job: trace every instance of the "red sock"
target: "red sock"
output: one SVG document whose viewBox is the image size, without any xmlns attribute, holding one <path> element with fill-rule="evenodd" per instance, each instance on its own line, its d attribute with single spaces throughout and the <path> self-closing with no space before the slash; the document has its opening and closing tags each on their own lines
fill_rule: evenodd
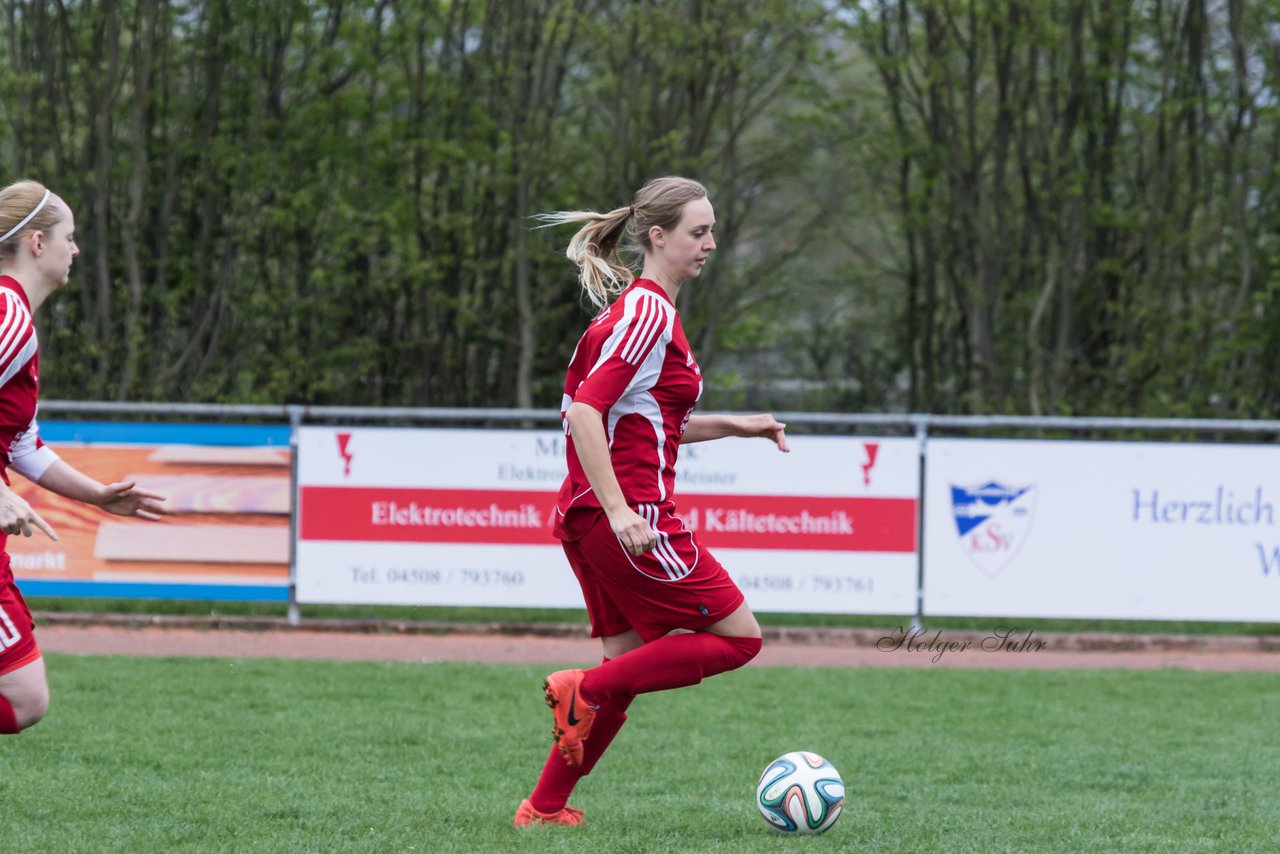
<svg viewBox="0 0 1280 854">
<path fill-rule="evenodd" d="M 761 650 L 762 640 L 756 637 L 726 637 L 707 632 L 695 632 L 665 636 L 587 671 L 579 689 L 584 701 L 603 707 L 640 694 L 694 685 L 704 678 L 741 667 L 753 658 Z"/>
<path fill-rule="evenodd" d="M 0 734 L 16 734 L 20 732 L 16 717 L 11 703 L 2 695 L 0 695 Z"/>
<path fill-rule="evenodd" d="M 627 719 L 626 710 L 631 701 L 628 697 L 625 702 L 604 704 L 598 710 L 589 736 L 584 742 L 584 754 L 581 766 L 574 767 L 565 762 L 558 749 L 553 745 L 538 781 L 530 797 L 530 802 L 536 810 L 545 813 L 554 813 L 563 808 L 578 781 L 592 770 Z M 606 657 L 603 662 L 611 661 Z"/>
<path fill-rule="evenodd" d="M 563 808 L 577 783 L 592 770 L 628 717 L 623 710 L 612 704 L 604 704 L 598 710 L 588 738 L 583 742 L 584 752 L 582 765 L 577 767 L 568 765 L 554 744 L 551 750 L 538 781 L 530 797 L 531 804 L 542 813 L 553 813 Z"/>
<path fill-rule="evenodd" d="M 742 666 L 761 651 L 761 638 L 726 637 L 703 632 L 668 636 L 651 642 L 614 659 L 605 658 L 601 665 L 588 671 L 580 689 L 583 698 L 598 706 L 589 737 L 584 742 L 583 764 L 578 767 L 569 766 L 553 745 L 530 800 L 533 807 L 543 813 L 553 813 L 563 808 L 577 782 L 592 770 L 626 720 L 626 711 L 635 695 L 696 684 L 704 678 Z M 589 679 L 591 683 L 590 693 L 586 688 Z"/>
</svg>

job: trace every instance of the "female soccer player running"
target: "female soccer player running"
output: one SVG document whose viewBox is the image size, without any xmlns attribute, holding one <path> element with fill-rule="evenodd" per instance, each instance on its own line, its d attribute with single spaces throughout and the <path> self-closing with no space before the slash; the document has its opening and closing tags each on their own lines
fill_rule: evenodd
<svg viewBox="0 0 1280 854">
<path fill-rule="evenodd" d="M 675 176 L 650 181 L 634 196 L 634 204 L 605 213 L 567 212 L 544 215 L 547 223 L 585 223 L 570 242 L 566 255 L 578 266 L 584 292 L 600 311 L 579 341 L 568 370 L 562 405 L 569 473 L 559 493 L 555 532 L 581 585 L 593 636 L 603 639 L 604 663 L 592 669 L 559 671 L 547 677 L 543 691 L 553 714 L 555 743 L 532 794 L 518 806 L 515 826 L 583 824 L 582 812 L 566 805 L 576 782 L 590 772 L 624 723 L 628 706 L 637 694 L 683 687 L 748 663 L 761 649 L 761 629 L 734 582 L 677 515 L 673 497 L 679 444 L 733 436 L 766 438 L 788 451 L 783 426 L 772 415 L 714 416 L 692 414 L 704 385 L 674 305 L 683 283 L 698 276 L 715 246 L 713 208 L 701 184 Z M 639 279 L 621 260 L 618 247 L 629 231 L 644 256 Z"/>
<path fill-rule="evenodd" d="M 0 481 L 0 619 L 0 734 L 14 734 L 40 721 L 47 711 L 49 696 L 44 663 L 33 634 L 34 622 L 13 577 L 5 544 L 8 534 L 31 536 L 36 528 L 56 541 L 56 533 L 25 501 L 10 489 L 7 469 L 11 467 L 44 488 L 74 500 L 92 504 L 117 515 L 157 519 L 163 498 L 132 483 L 102 484 L 71 467 L 40 441 L 36 419 L 39 355 L 33 314 L 50 294 L 68 282 L 70 268 L 78 254 L 73 213 L 63 200 L 38 183 L 24 180 L 0 190 Z"/>
</svg>

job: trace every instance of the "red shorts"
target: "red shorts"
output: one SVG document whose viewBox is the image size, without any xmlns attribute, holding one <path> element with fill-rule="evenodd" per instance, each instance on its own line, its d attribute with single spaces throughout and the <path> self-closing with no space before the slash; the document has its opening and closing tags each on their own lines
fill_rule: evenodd
<svg viewBox="0 0 1280 854">
<path fill-rule="evenodd" d="M 41 654 L 34 637 L 34 622 L 27 606 L 13 579 L 9 566 L 10 559 L 8 553 L 0 553 L 0 675 L 14 671 L 36 660 Z"/>
<path fill-rule="evenodd" d="M 613 532 L 603 511 L 583 509 L 572 513 L 583 514 L 564 527 L 581 536 L 562 544 L 582 589 L 594 637 L 614 636 L 633 628 L 646 643 L 677 629 L 698 630 L 726 618 L 742 604 L 745 598 L 719 562 L 698 542 L 669 505 L 640 505 L 635 510 L 647 519 L 659 535 L 657 548 L 638 557 L 627 552 Z"/>
</svg>

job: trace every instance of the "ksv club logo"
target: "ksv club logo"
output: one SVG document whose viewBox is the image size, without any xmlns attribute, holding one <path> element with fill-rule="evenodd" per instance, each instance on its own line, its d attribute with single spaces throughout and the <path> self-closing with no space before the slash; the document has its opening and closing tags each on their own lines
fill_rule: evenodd
<svg viewBox="0 0 1280 854">
<path fill-rule="evenodd" d="M 963 551 L 987 577 L 994 577 L 1010 563 L 1025 542 L 1034 517 L 1036 486 L 1011 487 L 993 480 L 973 487 L 951 485 L 952 509 Z"/>
</svg>

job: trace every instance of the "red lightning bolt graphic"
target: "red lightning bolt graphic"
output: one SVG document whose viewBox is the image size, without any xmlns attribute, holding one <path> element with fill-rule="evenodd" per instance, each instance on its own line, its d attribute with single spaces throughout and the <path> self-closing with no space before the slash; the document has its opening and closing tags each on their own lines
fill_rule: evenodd
<svg viewBox="0 0 1280 854">
<path fill-rule="evenodd" d="M 866 451 L 867 460 L 862 467 L 864 479 L 864 485 L 869 487 L 871 478 L 871 470 L 875 465 L 878 452 L 878 443 L 864 443 L 864 447 Z"/>
<path fill-rule="evenodd" d="M 337 433 L 337 440 L 340 455 L 344 461 L 344 476 L 349 476 L 353 456 L 347 447 L 351 438 L 351 433 Z"/>
</svg>

